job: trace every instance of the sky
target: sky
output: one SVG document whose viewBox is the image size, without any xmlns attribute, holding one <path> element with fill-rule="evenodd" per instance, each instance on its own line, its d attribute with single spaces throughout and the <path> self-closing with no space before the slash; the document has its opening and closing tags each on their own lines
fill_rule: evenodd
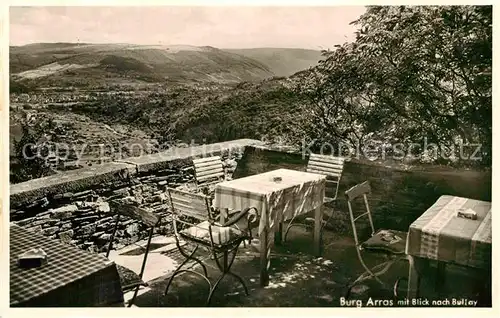
<svg viewBox="0 0 500 318">
<path fill-rule="evenodd" d="M 112 7 L 39 6 L 35 7 L 10 7 L 10 45 L 20 45 L 41 42 L 123 43 L 157 45 L 180 45 L 211 46 L 223 48 L 283 47 L 290 48 L 323 49 L 333 48 L 334 44 L 340 44 L 354 39 L 355 27 L 348 24 L 366 11 L 364 6 L 355 6 L 300 7 L 294 6 L 283 7 L 275 6 L 270 7 L 242 6 L 205 6 Z"/>
</svg>

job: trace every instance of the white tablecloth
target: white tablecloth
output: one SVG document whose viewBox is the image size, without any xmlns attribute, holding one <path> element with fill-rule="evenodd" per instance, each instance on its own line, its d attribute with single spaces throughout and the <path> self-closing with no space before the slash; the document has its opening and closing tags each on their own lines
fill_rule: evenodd
<svg viewBox="0 0 500 318">
<path fill-rule="evenodd" d="M 418 257 L 453 263 L 478 268 L 489 267 L 491 263 L 491 244 L 492 240 L 491 213 L 491 202 L 482 201 L 447 195 L 442 195 L 429 209 L 410 225 L 407 244 L 407 254 Z M 474 210 L 478 216 L 476 220 L 457 217 L 458 210 Z"/>
<path fill-rule="evenodd" d="M 272 232 L 281 219 L 288 220 L 296 216 L 310 211 L 322 205 L 325 191 L 325 183 L 326 177 L 322 175 L 286 169 L 279 169 L 273 171 L 233 180 L 220 183 L 216 186 L 215 193 L 214 207 L 240 210 L 250 207 L 255 207 L 259 212 L 261 217 L 259 227 L 259 235 L 267 227 Z M 274 177 L 281 177 L 282 181 L 278 182 L 272 181 Z"/>
</svg>

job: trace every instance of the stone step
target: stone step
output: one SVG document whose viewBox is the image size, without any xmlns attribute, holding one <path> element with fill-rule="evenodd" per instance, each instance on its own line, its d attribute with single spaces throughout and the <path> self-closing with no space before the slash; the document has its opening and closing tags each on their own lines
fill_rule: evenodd
<svg viewBox="0 0 500 318">
<path fill-rule="evenodd" d="M 134 290 L 130 290 L 124 294 L 124 301 L 126 304 L 127 307 L 128 305 L 128 303 L 132 298 L 134 294 Z M 137 294 L 136 299 L 141 295 L 151 291 L 151 288 L 147 287 L 141 286 Z M 133 304 L 131 307 L 137 307 L 137 306 Z"/>
<path fill-rule="evenodd" d="M 177 267 L 179 265 L 177 261 L 168 256 L 162 254 L 156 253 L 149 253 L 148 256 L 145 269 L 143 277 L 144 282 L 148 282 L 155 279 L 168 274 L 174 271 Z M 140 272 L 143 260 L 144 255 L 120 255 L 111 253 L 109 257 L 112 261 L 133 271 L 138 274 Z"/>
<path fill-rule="evenodd" d="M 157 253 L 166 252 L 176 248 L 175 241 L 175 237 L 171 236 L 168 237 L 161 235 L 152 238 L 151 240 L 150 253 Z M 118 250 L 112 251 L 111 254 L 125 255 L 133 251 L 140 250 L 145 251 L 147 243 L 147 238 L 137 242 L 126 246 Z M 184 244 L 182 242 L 181 246 Z M 143 253 L 139 254 L 142 255 Z"/>
<path fill-rule="evenodd" d="M 175 249 L 177 249 L 177 245 L 174 243 L 170 243 L 172 244 L 169 244 L 151 251 L 151 253 L 165 253 L 171 251 Z M 187 243 L 183 241 L 181 241 L 180 244 L 180 246 L 183 246 Z"/>
</svg>

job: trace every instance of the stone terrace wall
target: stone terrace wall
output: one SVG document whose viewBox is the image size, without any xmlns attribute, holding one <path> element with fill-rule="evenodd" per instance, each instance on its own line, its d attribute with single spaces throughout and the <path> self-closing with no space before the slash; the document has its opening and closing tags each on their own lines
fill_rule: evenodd
<svg viewBox="0 0 500 318">
<path fill-rule="evenodd" d="M 58 238 L 84 249 L 102 251 L 109 240 L 114 224 L 115 219 L 110 210 L 107 202 L 112 198 L 135 196 L 156 213 L 165 214 L 163 194 L 166 186 L 176 187 L 193 181 L 194 175 L 192 158 L 221 155 L 224 161 L 224 167 L 231 176 L 246 146 L 259 145 L 260 141 L 244 139 L 234 141 L 187 148 L 174 149 L 161 153 L 130 159 L 126 162 L 116 162 L 70 171 L 56 175 L 11 185 L 10 191 L 11 221 L 53 238 Z M 122 217 L 118 227 L 116 248 L 138 241 L 147 236 L 147 230 L 137 221 Z M 163 234 L 172 234 L 171 226 L 167 215 L 156 232 Z"/>
<path fill-rule="evenodd" d="M 410 170 L 405 170 L 400 167 L 388 167 L 377 164 L 352 160 L 345 165 L 343 178 L 339 188 L 339 193 L 343 193 L 353 185 L 368 180 L 372 188 L 370 202 L 373 212 L 375 226 L 404 231 L 408 231 L 409 225 L 414 221 L 442 195 L 452 195 L 487 201 L 491 201 L 491 171 L 480 171 L 460 170 L 429 166 L 425 167 L 416 167 Z M 348 211 L 346 200 L 342 197 L 338 205 L 339 211 Z M 361 204 L 355 204 L 357 211 L 362 208 Z M 348 221 L 347 212 L 343 219 Z"/>
<path fill-rule="evenodd" d="M 386 166 L 368 161 L 352 159 L 345 162 L 344 170 L 339 189 L 339 197 L 331 224 L 337 232 L 351 232 L 351 227 L 348 215 L 347 203 L 343 194 L 348 189 L 356 184 L 369 180 L 372 187 L 370 202 L 375 226 L 407 231 L 410 224 L 416 219 L 442 195 L 448 194 L 487 201 L 491 201 L 491 171 L 458 170 L 445 167 L 431 166 L 420 166 L 407 169 L 401 165 Z M 260 147 L 248 147 L 239 163 L 234 174 L 235 178 L 264 172 L 283 167 L 298 170 L 305 170 L 308 158 L 298 153 L 285 153 Z M 362 206 L 354 203 L 354 208 L 357 212 Z M 363 227 L 361 221 L 359 227 Z"/>
<path fill-rule="evenodd" d="M 301 153 L 289 152 L 272 149 L 262 146 L 259 147 L 253 146 L 251 147 L 247 147 L 234 173 L 234 178 L 239 178 L 265 172 L 281 168 L 284 168 L 296 170 L 305 171 L 307 162 L 307 158 L 303 158 Z"/>
</svg>

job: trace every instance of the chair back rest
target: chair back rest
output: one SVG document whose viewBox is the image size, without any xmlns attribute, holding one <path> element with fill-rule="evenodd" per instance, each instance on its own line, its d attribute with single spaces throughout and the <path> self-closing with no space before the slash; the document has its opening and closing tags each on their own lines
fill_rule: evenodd
<svg viewBox="0 0 500 318">
<path fill-rule="evenodd" d="M 336 199 L 338 192 L 339 185 L 343 170 L 345 158 L 341 157 L 330 156 L 314 154 L 310 154 L 308 162 L 306 169 L 307 172 L 325 175 L 327 176 L 325 187 L 325 196 L 328 198 Z"/>
<path fill-rule="evenodd" d="M 139 221 L 144 224 L 150 227 L 153 227 L 159 223 L 160 217 L 156 215 L 152 212 L 140 207 L 124 201 L 118 200 L 109 200 L 110 210 L 116 211 L 117 215 L 123 215 Z"/>
<path fill-rule="evenodd" d="M 214 180 L 218 180 L 224 177 L 224 171 L 221 158 L 220 156 L 213 156 L 205 158 L 198 159 L 194 159 L 193 163 L 195 170 L 195 177 L 197 184 L 205 183 Z"/>
<path fill-rule="evenodd" d="M 168 200 L 170 204 L 171 212 L 173 213 L 174 227 L 176 222 L 184 223 L 189 226 L 196 226 L 198 222 L 197 221 L 202 221 L 213 220 L 210 205 L 210 198 L 207 196 L 193 193 L 171 188 L 167 188 L 168 196 Z M 190 219 L 194 219 L 195 221 L 190 221 Z"/>
<path fill-rule="evenodd" d="M 147 252 L 149 251 L 149 247 L 154 230 L 154 228 L 158 225 L 161 218 L 152 212 L 133 204 L 133 203 L 122 200 L 115 199 L 109 201 L 110 210 L 116 212 L 116 219 L 112 234 L 111 234 L 107 249 L 106 256 L 108 258 L 112 249 L 113 243 L 117 230 L 121 215 L 123 215 L 139 221 L 144 224 L 150 227 L 149 234 L 149 239 L 147 244 L 146 251 L 143 261 L 142 267 L 139 276 L 141 279 L 144 272 L 146 259 L 147 259 Z"/>
<path fill-rule="evenodd" d="M 371 192 L 370 182 L 366 181 L 356 185 L 345 191 L 345 194 L 347 199 L 351 224 L 356 245 L 359 247 L 360 243 L 358 239 L 357 227 L 356 226 L 356 221 L 365 216 L 368 217 L 372 232 L 371 235 L 375 234 L 375 230 L 368 201 L 368 196 Z M 354 200 L 359 198 L 363 198 L 364 204 L 366 211 L 359 215 L 355 217 L 354 214 L 352 204 Z"/>
</svg>

